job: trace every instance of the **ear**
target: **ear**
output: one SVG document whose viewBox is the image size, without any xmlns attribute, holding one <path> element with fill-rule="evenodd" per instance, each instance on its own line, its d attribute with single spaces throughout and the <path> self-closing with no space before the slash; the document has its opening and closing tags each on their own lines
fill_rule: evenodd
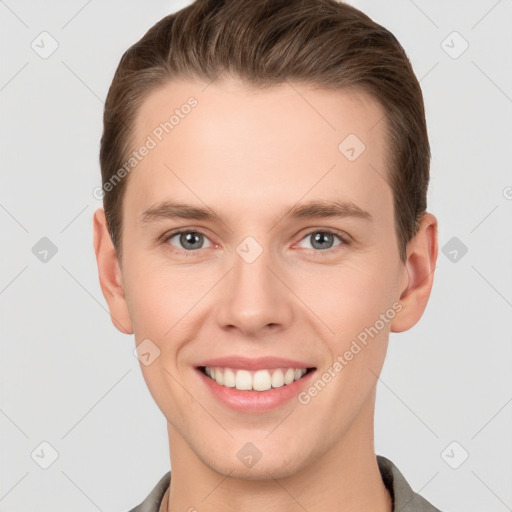
<svg viewBox="0 0 512 512">
<path fill-rule="evenodd" d="M 396 314 L 390 325 L 391 332 L 403 332 L 414 326 L 419 320 L 424 312 L 431 292 L 438 253 L 437 220 L 435 216 L 427 212 L 422 217 L 418 231 L 414 238 L 407 244 L 407 259 L 404 265 L 400 286 L 401 292 L 400 299 L 403 309 Z"/>
<path fill-rule="evenodd" d="M 122 275 L 116 252 L 109 235 L 105 213 L 103 207 L 95 211 L 93 219 L 94 247 L 97 262 L 100 284 L 104 296 L 108 305 L 112 322 L 119 331 L 126 334 L 132 334 L 133 330 L 125 296 Z"/>
</svg>

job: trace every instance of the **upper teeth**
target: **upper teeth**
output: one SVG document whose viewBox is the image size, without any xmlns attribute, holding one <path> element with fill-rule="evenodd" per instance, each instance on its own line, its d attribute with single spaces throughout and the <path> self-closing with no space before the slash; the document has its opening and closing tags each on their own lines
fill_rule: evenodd
<svg viewBox="0 0 512 512">
<path fill-rule="evenodd" d="M 235 387 L 239 390 L 250 390 L 263 391 L 289 384 L 299 379 L 306 373 L 307 369 L 281 368 L 270 370 L 264 369 L 253 372 L 246 370 L 238 370 L 230 368 L 212 367 L 205 367 L 205 373 L 219 384 L 228 387 Z"/>
</svg>

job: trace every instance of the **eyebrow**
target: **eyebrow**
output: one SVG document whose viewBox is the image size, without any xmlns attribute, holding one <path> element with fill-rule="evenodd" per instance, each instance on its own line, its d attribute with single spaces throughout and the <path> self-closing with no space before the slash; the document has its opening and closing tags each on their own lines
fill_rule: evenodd
<svg viewBox="0 0 512 512">
<path fill-rule="evenodd" d="M 352 217 L 372 221 L 374 217 L 367 211 L 362 209 L 351 201 L 327 200 L 316 200 L 285 207 L 275 221 L 276 223 L 282 220 L 291 219 L 340 218 Z M 141 216 L 141 223 L 147 223 L 167 219 L 189 219 L 225 223 L 223 217 L 212 209 L 188 204 L 177 201 L 168 200 L 156 204 L 145 210 Z"/>
</svg>

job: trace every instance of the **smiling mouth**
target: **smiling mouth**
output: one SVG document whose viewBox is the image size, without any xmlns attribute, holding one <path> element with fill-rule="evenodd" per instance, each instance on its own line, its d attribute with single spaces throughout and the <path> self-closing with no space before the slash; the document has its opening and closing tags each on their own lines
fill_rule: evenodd
<svg viewBox="0 0 512 512">
<path fill-rule="evenodd" d="M 264 369 L 253 371 L 223 367 L 217 367 L 201 366 L 197 368 L 209 378 L 213 380 L 218 384 L 225 387 L 248 391 L 264 391 L 289 385 L 315 370 L 315 367 L 307 368 L 298 368 L 288 367 L 269 369 Z"/>
</svg>

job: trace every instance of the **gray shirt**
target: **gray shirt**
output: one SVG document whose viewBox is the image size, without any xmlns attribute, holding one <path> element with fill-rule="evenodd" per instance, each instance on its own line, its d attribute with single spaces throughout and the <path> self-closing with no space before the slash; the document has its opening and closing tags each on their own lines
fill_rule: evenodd
<svg viewBox="0 0 512 512">
<path fill-rule="evenodd" d="M 392 512 L 442 512 L 435 507 L 422 497 L 414 492 L 402 474 L 394 464 L 390 460 L 383 456 L 377 455 L 378 466 L 384 483 L 389 491 L 393 501 L 393 507 Z M 142 503 L 135 507 L 129 512 L 160 512 L 166 510 L 168 489 L 170 483 L 171 473 L 169 470 L 159 481 Z"/>
</svg>

